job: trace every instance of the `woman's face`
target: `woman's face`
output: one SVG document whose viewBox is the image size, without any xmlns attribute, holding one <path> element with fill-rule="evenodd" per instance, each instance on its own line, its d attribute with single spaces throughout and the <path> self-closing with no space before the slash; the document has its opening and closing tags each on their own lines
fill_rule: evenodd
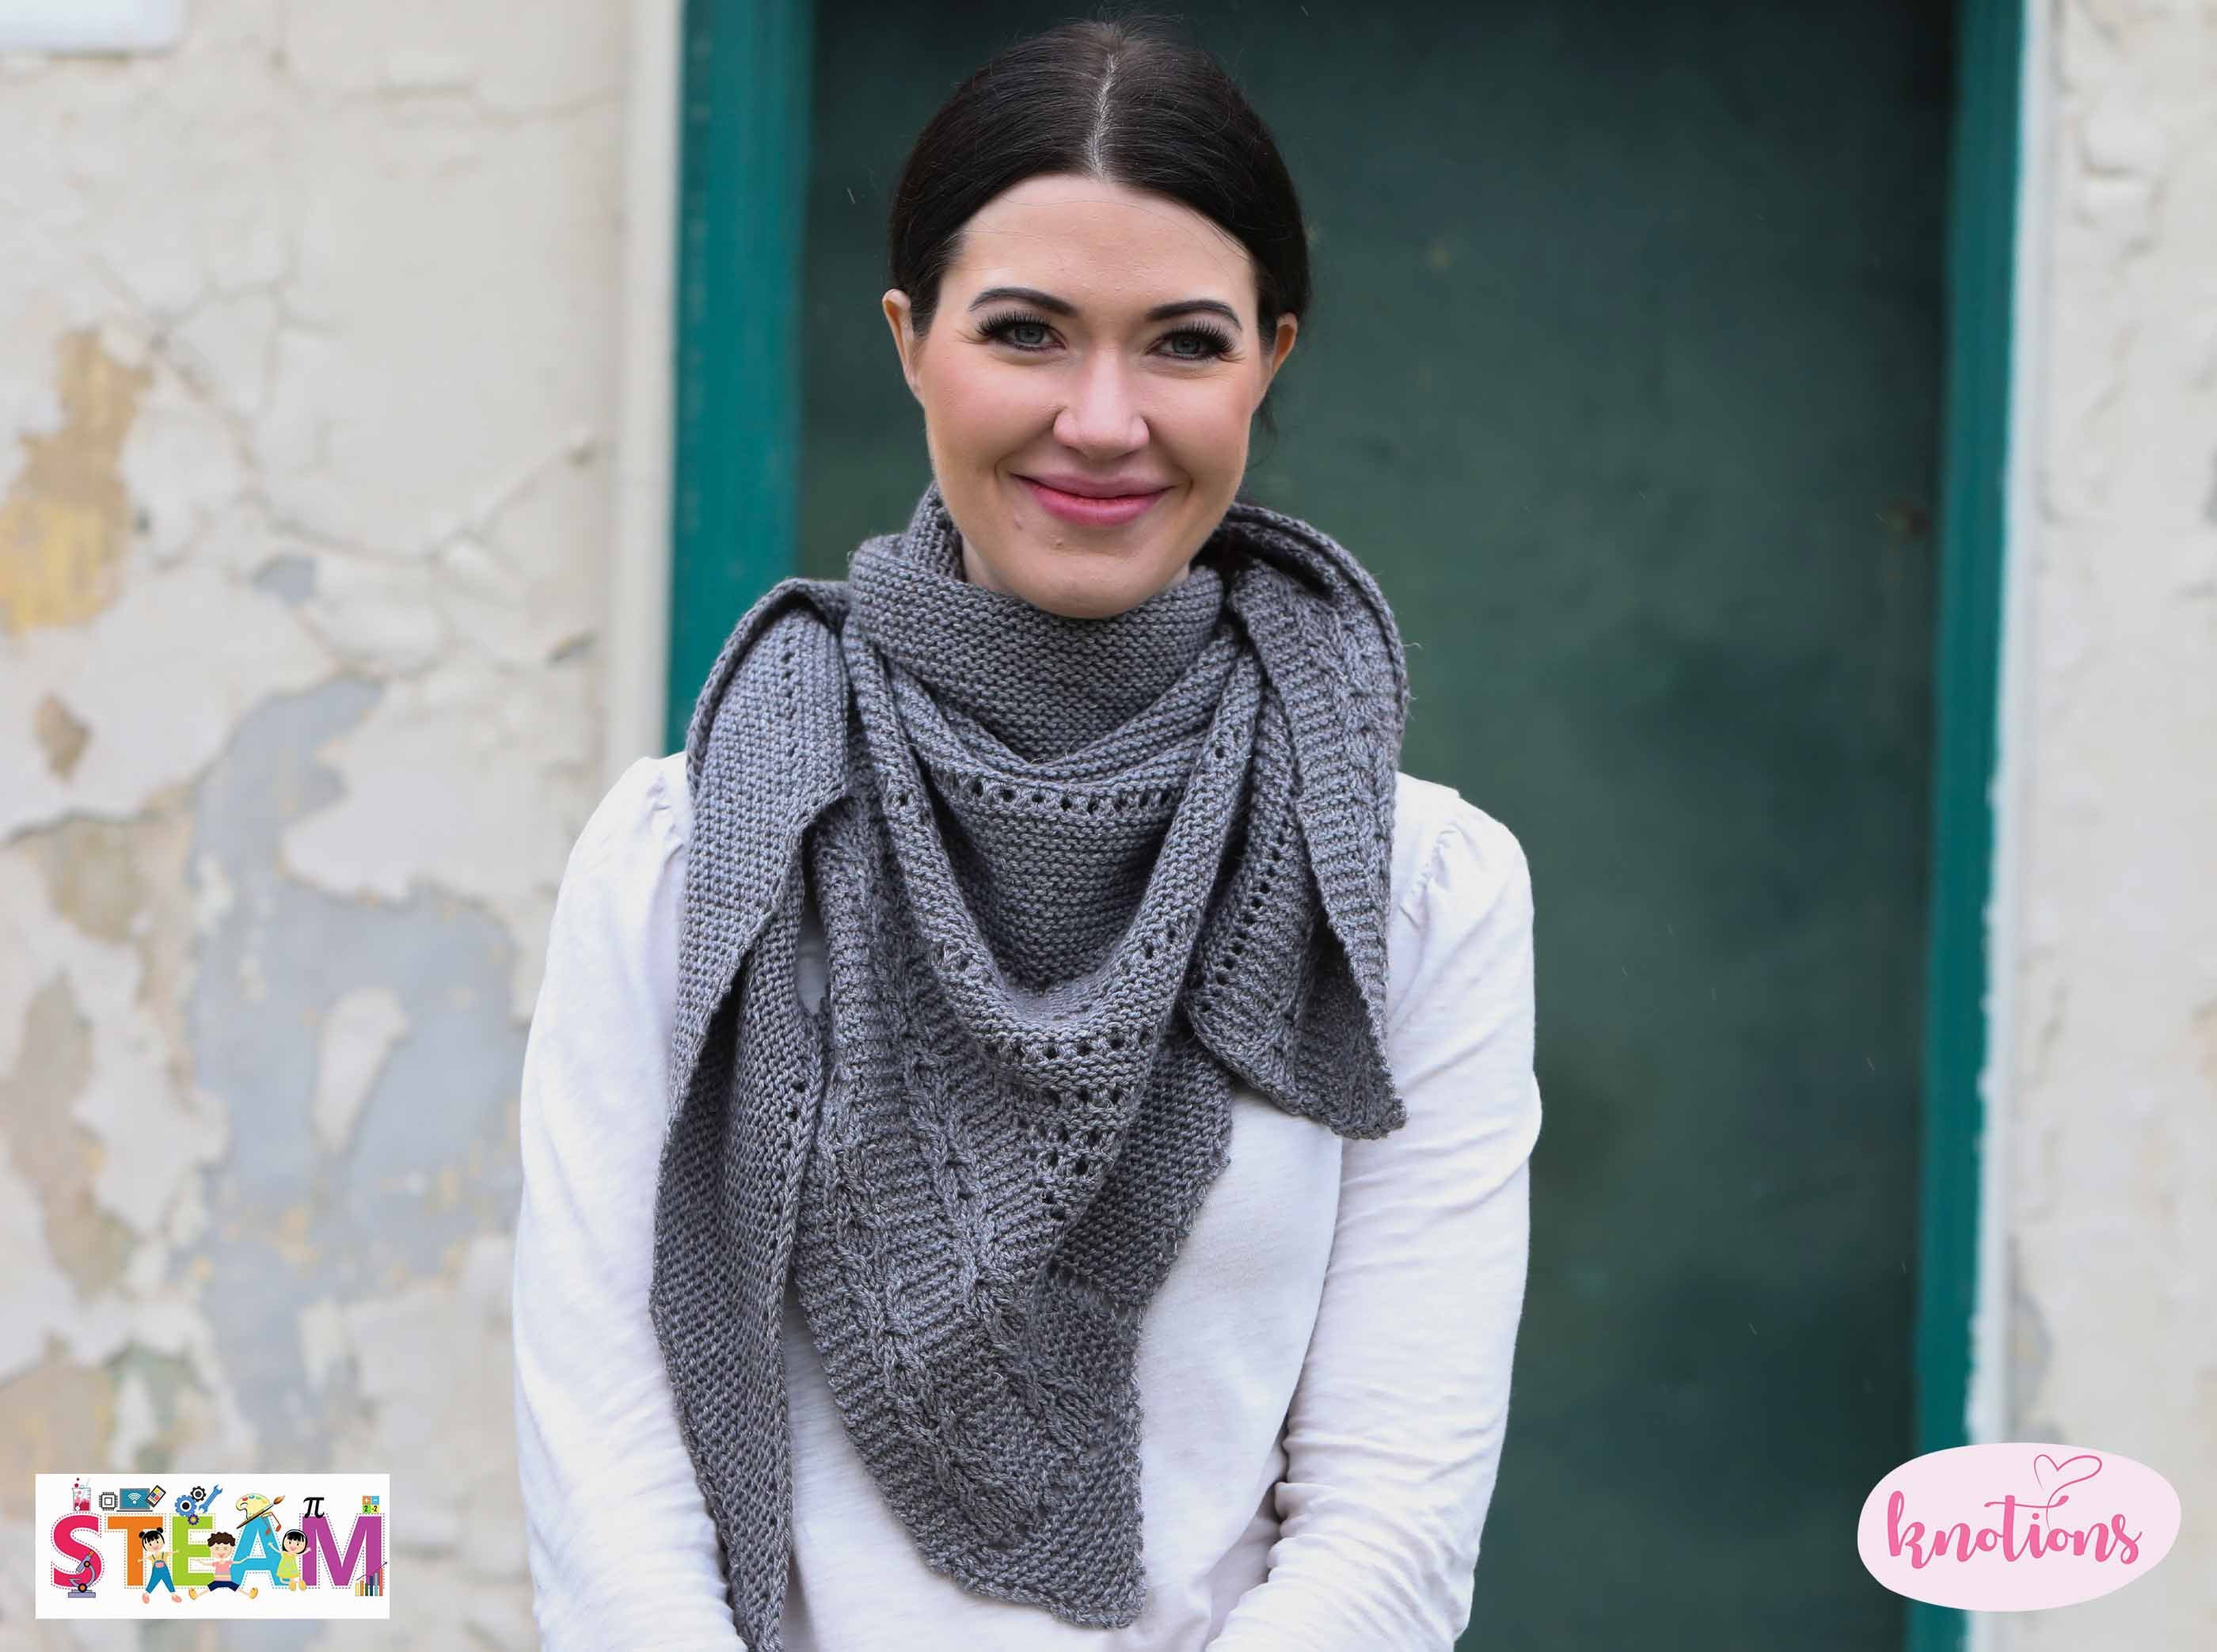
<svg viewBox="0 0 2217 1652">
<path fill-rule="evenodd" d="M 1053 175 L 1028 178 L 989 202 L 964 227 L 928 334 L 915 336 L 908 294 L 893 288 L 882 299 L 908 384 L 923 408 L 932 468 L 962 541 L 966 578 L 1069 617 L 1099 618 L 1127 611 L 1181 578 L 1233 500 L 1245 469 L 1251 419 L 1294 341 L 1296 318 L 1281 317 L 1268 343 L 1259 336 L 1253 263 L 1244 246 L 1206 217 L 1169 199 L 1084 176 Z"/>
</svg>

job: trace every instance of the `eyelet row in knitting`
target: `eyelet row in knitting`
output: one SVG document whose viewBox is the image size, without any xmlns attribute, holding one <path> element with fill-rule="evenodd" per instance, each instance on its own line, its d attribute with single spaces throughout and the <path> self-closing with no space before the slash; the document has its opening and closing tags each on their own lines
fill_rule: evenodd
<svg viewBox="0 0 2217 1652">
<path fill-rule="evenodd" d="M 1096 1168 L 1102 1168 L 1090 1155 L 1076 1155 L 1068 1171 L 1062 1174 L 1053 1174 L 1059 1168 L 1059 1149 L 1048 1149 L 1034 1174 L 1034 1184 L 1042 1193 L 1042 1209 L 1051 1220 L 1060 1222 L 1067 1214 L 1067 1191 L 1092 1181 Z"/>
<path fill-rule="evenodd" d="M 1024 1134 L 1036 1140 L 1042 1136 L 1050 1137 L 1061 1146 L 1071 1146 L 1071 1134 L 1074 1127 L 1069 1121 L 1058 1119 L 1044 1120 L 1025 1120 L 1021 1127 Z M 1098 1148 L 1104 1128 L 1098 1125 L 1084 1127 L 1084 1145 L 1090 1148 Z"/>
<path fill-rule="evenodd" d="M 962 789 L 972 798 L 983 798 L 990 791 L 997 800 L 1006 804 L 1021 800 L 1042 806 L 1052 801 L 1060 811 L 1097 814 L 1104 802 L 1113 812 L 1130 808 L 1147 808 L 1172 799 L 1176 788 L 1166 786 L 1099 792 L 1028 786 L 1021 787 L 988 782 L 981 777 L 972 777 Z M 897 795 L 897 801 L 906 807 L 908 792 L 905 790 Z"/>
<path fill-rule="evenodd" d="M 1153 934 L 1142 937 L 1136 959 L 1128 949 L 1121 951 L 1114 977 L 1119 981 L 1127 977 L 1143 961 L 1152 961 L 1156 956 L 1158 947 L 1166 947 L 1181 936 L 1194 922 L 1190 919 L 1170 921 L 1159 928 Z"/>
<path fill-rule="evenodd" d="M 1074 1152 L 1066 1170 L 1062 1165 L 1063 1150 L 1078 1146 L 1071 1140 L 1072 1126 L 1064 1119 L 1025 1122 L 1022 1132 L 1032 1141 L 1034 1171 L 1032 1183 L 1042 1193 L 1042 1210 L 1049 1219 L 1059 1223 L 1067 1216 L 1066 1191 L 1074 1185 L 1081 1187 L 1093 1180 L 1096 1168 L 1105 1174 L 1106 1166 L 1095 1156 L 1101 1144 L 1102 1127 L 1090 1126 L 1083 1131 L 1084 1151 Z M 1051 1138 L 1055 1145 L 1041 1148 L 1041 1137 Z"/>
<path fill-rule="evenodd" d="M 1232 958 L 1244 956 L 1254 920 L 1260 913 L 1263 898 L 1271 893 L 1281 861 L 1289 829 L 1289 817 L 1281 817 L 1267 857 L 1266 866 L 1257 883 L 1256 893 L 1251 897 L 1234 922 L 1233 937 L 1226 950 Z M 1220 965 L 1212 976 L 1217 984 L 1229 984 L 1234 973 L 1228 966 Z"/>
<path fill-rule="evenodd" d="M 1125 1028 L 1111 1026 L 1101 1033 L 1090 1035 L 1060 1034 L 1027 1039 L 1012 1035 L 997 1038 L 989 1035 L 981 1040 L 981 1047 L 989 1054 L 1011 1062 L 1028 1058 L 1049 1062 L 1093 1057 L 1098 1046 L 1110 1051 L 1124 1050 L 1131 1037 Z M 943 945 L 938 949 L 943 956 Z"/>
<path fill-rule="evenodd" d="M 1232 941 L 1227 950 L 1236 958 L 1245 956 L 1249 934 L 1262 907 L 1262 899 L 1275 885 L 1279 863 L 1286 855 L 1286 836 L 1291 822 L 1283 815 L 1277 823 L 1277 835 L 1270 842 L 1270 863 L 1232 924 Z M 1202 984 L 1193 995 L 1194 1009 L 1207 1009 L 1217 999 L 1216 987 L 1229 987 L 1233 972 L 1220 965 L 1210 978 L 1215 984 Z M 1282 1013 L 1278 1020 L 1293 1023 L 1293 1015 Z"/>
</svg>

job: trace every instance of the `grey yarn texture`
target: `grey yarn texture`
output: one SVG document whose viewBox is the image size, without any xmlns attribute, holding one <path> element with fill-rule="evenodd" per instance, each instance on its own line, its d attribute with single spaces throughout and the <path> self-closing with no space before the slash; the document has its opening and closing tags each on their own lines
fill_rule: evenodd
<svg viewBox="0 0 2217 1652">
<path fill-rule="evenodd" d="M 1347 1137 L 1380 1137 L 1405 1120 L 1386 1055 L 1386 944 L 1395 780 L 1409 695 L 1401 642 L 1381 591 L 1350 553 L 1304 521 L 1238 499 L 1181 581 L 1118 616 L 1075 620 L 963 580 L 959 536 L 934 482 L 904 532 L 865 541 L 843 581 L 785 579 L 739 620 L 692 713 L 685 758 L 693 811 L 650 1299 L 678 1416 L 719 1538 L 735 1622 L 752 1652 L 778 1652 L 791 1543 L 792 1464 L 781 1320 L 788 1281 L 796 1291 L 846 1431 L 928 1566 L 967 1589 L 1097 1628 L 1131 1624 L 1145 1601 L 1135 1353 L 1144 1314 L 1226 1159 L 1234 1082 Z M 824 928 L 829 987 L 813 1012 L 800 996 L 795 965 L 805 902 Z"/>
</svg>

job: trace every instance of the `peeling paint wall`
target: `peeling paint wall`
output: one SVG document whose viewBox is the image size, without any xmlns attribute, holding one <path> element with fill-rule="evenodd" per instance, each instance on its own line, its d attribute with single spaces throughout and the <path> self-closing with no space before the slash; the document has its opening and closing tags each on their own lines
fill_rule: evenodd
<svg viewBox="0 0 2217 1652">
<path fill-rule="evenodd" d="M 2209 0 L 2043 0 L 2048 51 L 2033 67 L 2052 111 L 2039 232 L 2046 296 L 2024 323 L 2044 370 L 2034 427 L 2036 472 L 2028 639 L 2020 853 L 2011 890 L 2021 931 L 2014 966 L 2015 1032 L 2004 1072 L 2009 1437 L 2083 1443 L 2135 1456 L 2165 1472 L 2181 1493 L 2186 1521 L 2177 1548 L 2153 1575 L 2115 1595 L 2073 1608 L 1994 1617 L 1992 1644 L 2014 1651 L 2217 1646 L 2217 4 Z"/>
<path fill-rule="evenodd" d="M 569 847 L 598 794 L 627 9 L 621 0 L 555 0 L 522 13 L 495 0 L 196 0 L 179 49 L 151 57 L 0 57 L 0 1238 L 11 1259 L 0 1319 L 0 1550 L 26 1551 L 30 1473 L 219 1461 L 389 1470 L 411 1510 L 400 1537 L 417 1607 L 393 1621 L 396 1644 L 533 1644 L 513 1462 L 507 1308 L 520 1059 L 556 885 Z M 71 1644 L 65 1626 L 33 1624 L 24 1569 L 0 1566 L 0 1647 Z M 85 1625 L 83 1645 L 136 1644 L 136 1624 Z M 260 1645 L 322 1644 L 274 1624 Z"/>
</svg>

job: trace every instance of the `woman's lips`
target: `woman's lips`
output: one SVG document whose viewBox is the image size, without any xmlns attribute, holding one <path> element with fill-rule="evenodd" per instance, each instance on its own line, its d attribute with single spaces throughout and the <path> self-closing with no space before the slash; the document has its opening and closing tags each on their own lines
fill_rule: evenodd
<svg viewBox="0 0 2217 1652">
<path fill-rule="evenodd" d="M 1087 526 L 1120 526 L 1136 519 L 1170 490 L 1166 488 L 1146 493 L 1102 498 L 1089 497 L 1065 492 L 1024 476 L 1022 479 L 1044 509 L 1064 521 Z"/>
</svg>

